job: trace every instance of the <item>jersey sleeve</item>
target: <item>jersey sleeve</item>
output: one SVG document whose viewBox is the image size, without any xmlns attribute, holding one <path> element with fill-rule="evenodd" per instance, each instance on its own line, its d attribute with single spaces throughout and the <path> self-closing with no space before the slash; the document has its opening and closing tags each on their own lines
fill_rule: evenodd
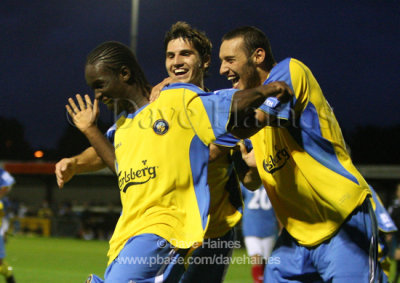
<svg viewBox="0 0 400 283">
<path fill-rule="evenodd" d="M 282 103 L 274 97 L 269 98 L 258 108 L 266 113 L 275 116 L 280 119 L 286 120 L 290 120 L 293 118 L 298 116 L 304 109 L 308 100 L 308 93 L 309 86 L 308 73 L 309 69 L 303 64 L 295 59 L 289 58 L 273 68 L 269 77 L 263 84 L 267 84 L 276 81 L 284 81 L 292 89 L 294 96 L 286 103 Z"/>
<path fill-rule="evenodd" d="M 236 146 L 236 145 L 240 140 L 232 135 L 233 134 L 228 133 L 223 135 L 218 138 L 217 139 L 214 143 L 215 144 L 226 147 L 232 147 Z"/>
<path fill-rule="evenodd" d="M 116 128 L 116 124 L 113 125 L 106 131 L 105 136 L 110 142 L 110 143 L 114 144 L 114 140 Z"/>
<path fill-rule="evenodd" d="M 12 175 L 8 173 L 8 172 L 3 169 L 0 168 L 0 187 L 10 187 L 14 185 L 15 184 L 15 180 L 12 176 Z"/>
<path fill-rule="evenodd" d="M 229 121 L 233 94 L 238 90 L 235 89 L 228 89 L 207 93 L 199 93 L 194 96 L 184 95 L 185 103 L 185 111 L 188 119 L 192 127 L 196 134 L 204 144 L 208 145 L 213 142 L 218 138 L 226 134 L 227 134 L 227 125 Z M 229 139 L 226 135 L 225 142 Z"/>
</svg>

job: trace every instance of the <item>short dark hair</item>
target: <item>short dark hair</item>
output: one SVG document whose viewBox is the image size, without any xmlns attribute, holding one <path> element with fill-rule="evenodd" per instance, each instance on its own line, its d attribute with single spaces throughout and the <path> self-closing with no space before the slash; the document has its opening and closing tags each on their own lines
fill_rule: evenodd
<svg viewBox="0 0 400 283">
<path fill-rule="evenodd" d="M 274 64 L 275 60 L 273 56 L 270 43 L 268 37 L 259 29 L 255 27 L 251 26 L 243 26 L 230 31 L 223 36 L 221 42 L 239 37 L 243 38 L 245 52 L 249 56 L 258 48 L 264 49 L 266 53 L 265 64 L 269 71 Z"/>
<path fill-rule="evenodd" d="M 188 23 L 181 21 L 179 21 L 171 26 L 170 30 L 166 32 L 164 39 L 164 50 L 167 50 L 168 43 L 172 40 L 180 38 L 192 44 L 199 54 L 201 58 L 202 62 L 204 62 L 211 59 L 212 44 L 204 32 L 198 30 L 192 27 Z M 207 72 L 208 66 L 205 71 Z"/>
<path fill-rule="evenodd" d="M 109 69 L 117 75 L 120 73 L 122 67 L 125 66 L 129 69 L 131 73 L 131 77 L 128 83 L 133 84 L 137 84 L 142 88 L 149 91 L 150 90 L 150 86 L 144 74 L 144 73 L 131 49 L 127 46 L 119 42 L 115 41 L 108 41 L 101 44 L 96 47 L 88 54 L 85 65 L 94 65 L 98 63 L 102 63 L 105 67 Z"/>
</svg>

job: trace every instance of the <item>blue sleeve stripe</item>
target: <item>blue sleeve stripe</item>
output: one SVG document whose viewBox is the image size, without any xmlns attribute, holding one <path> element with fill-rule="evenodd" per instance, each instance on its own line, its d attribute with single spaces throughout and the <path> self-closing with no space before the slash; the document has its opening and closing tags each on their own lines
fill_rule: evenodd
<svg viewBox="0 0 400 283">
<path fill-rule="evenodd" d="M 206 92 L 197 86 L 192 84 L 184 83 L 174 83 L 167 86 L 166 86 L 161 90 L 175 89 L 179 89 L 184 88 L 199 94 L 200 93 L 204 93 Z"/>
<path fill-rule="evenodd" d="M 288 84 L 293 91 L 293 88 L 290 71 L 290 63 L 291 59 L 287 58 L 272 68 L 271 72 L 268 78 L 264 83 L 264 85 L 275 81 L 283 81 Z M 274 107 L 269 106 L 266 99 L 266 102 L 258 108 L 266 113 L 277 117 L 277 118 L 286 120 L 290 119 L 292 106 L 293 106 L 295 101 L 295 97 L 293 97 L 293 100 L 289 102 L 284 104 L 280 104 Z"/>
<path fill-rule="evenodd" d="M 373 187 L 369 186 L 372 193 L 372 196 L 376 205 L 375 209 L 375 213 L 377 220 L 379 229 L 385 232 L 394 232 L 398 230 L 397 227 L 394 222 L 390 216 L 390 215 L 381 202 L 378 197 Z"/>
<path fill-rule="evenodd" d="M 225 90 L 217 91 L 213 93 L 207 93 L 199 94 L 200 99 L 201 99 L 213 129 L 216 139 L 227 132 L 227 125 L 229 121 L 230 115 L 231 106 L 233 94 L 238 90 L 234 89 L 227 89 Z"/>
<path fill-rule="evenodd" d="M 208 168 L 209 150 L 207 146 L 203 144 L 201 140 L 195 135 L 191 143 L 189 153 L 194 188 L 201 217 L 202 221 L 203 229 L 205 229 L 207 224 L 209 210 L 210 200 L 210 195 L 208 183 L 207 179 L 208 177 Z M 204 160 L 204 162 L 199 162 L 200 160 Z"/>
<path fill-rule="evenodd" d="M 215 144 L 224 146 L 228 147 L 232 147 L 236 146 L 236 145 L 240 140 L 233 136 L 232 134 L 228 133 L 219 137 L 214 143 Z"/>
<path fill-rule="evenodd" d="M 350 180 L 359 185 L 357 178 L 345 169 L 339 161 L 332 145 L 331 142 L 323 138 L 320 126 L 318 114 L 314 105 L 310 101 L 300 117 L 299 126 L 291 125 L 287 128 L 292 136 L 300 146 L 304 148 L 306 152 L 324 166 Z"/>
</svg>

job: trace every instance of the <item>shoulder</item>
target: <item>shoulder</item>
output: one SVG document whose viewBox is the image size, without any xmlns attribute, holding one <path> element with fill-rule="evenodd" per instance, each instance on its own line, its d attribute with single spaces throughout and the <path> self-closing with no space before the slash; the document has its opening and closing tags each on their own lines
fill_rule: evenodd
<svg viewBox="0 0 400 283">
<path fill-rule="evenodd" d="M 305 74 L 309 72 L 310 70 L 303 62 L 297 59 L 293 58 L 291 58 L 289 65 L 290 72 L 293 74 Z"/>
</svg>

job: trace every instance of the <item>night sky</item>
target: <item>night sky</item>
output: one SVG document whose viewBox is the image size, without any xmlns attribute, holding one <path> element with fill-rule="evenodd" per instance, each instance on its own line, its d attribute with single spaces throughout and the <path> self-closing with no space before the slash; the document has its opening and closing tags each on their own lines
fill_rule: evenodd
<svg viewBox="0 0 400 283">
<path fill-rule="evenodd" d="M 219 73 L 218 51 L 222 35 L 233 28 L 244 25 L 254 25 L 264 31 L 270 39 L 275 59 L 279 61 L 287 57 L 294 57 L 308 65 L 319 82 L 342 127 L 349 131 L 360 125 L 377 125 L 390 126 L 400 124 L 400 54 L 400 1 L 346 1 L 342 0 L 302 1 L 196 0 L 142 0 L 140 4 L 137 57 L 151 83 L 156 84 L 165 77 L 163 41 L 164 34 L 175 21 L 182 20 L 205 32 L 213 42 L 213 59 L 210 76 L 205 82 L 209 89 L 226 88 L 232 86 Z M 2 0 L 0 6 L 0 34 L 1 42 L 0 65 L 0 89 L 1 93 L 0 116 L 18 119 L 25 127 L 26 138 L 35 149 L 43 148 L 54 149 L 68 124 L 64 106 L 68 97 L 78 93 L 90 92 L 84 81 L 83 70 L 86 55 L 97 45 L 106 40 L 116 40 L 130 45 L 130 1 L 115 0 L 55 1 L 20 1 Z M 112 115 L 103 110 L 102 114 L 110 123 Z"/>
</svg>

